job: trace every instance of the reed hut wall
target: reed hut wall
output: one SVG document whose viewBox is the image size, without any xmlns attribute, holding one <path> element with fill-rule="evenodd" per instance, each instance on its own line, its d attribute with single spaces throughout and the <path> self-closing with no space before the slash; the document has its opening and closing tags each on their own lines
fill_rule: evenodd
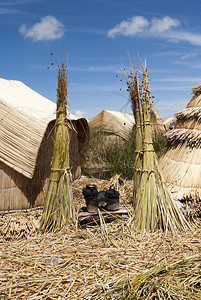
<svg viewBox="0 0 201 300">
<path fill-rule="evenodd" d="M 0 212 L 22 210 L 42 206 L 44 202 L 44 196 L 46 191 L 51 168 L 51 164 L 53 153 L 53 145 L 54 125 L 55 121 L 51 121 L 48 126 L 40 146 L 35 167 L 33 177 L 29 178 L 2 162 L 0 162 Z M 89 134 L 87 122 L 85 118 L 71 121 L 75 130 L 70 130 L 71 139 L 70 142 L 70 165 L 73 180 L 81 176 L 81 166 L 83 162 L 88 143 Z"/>
</svg>

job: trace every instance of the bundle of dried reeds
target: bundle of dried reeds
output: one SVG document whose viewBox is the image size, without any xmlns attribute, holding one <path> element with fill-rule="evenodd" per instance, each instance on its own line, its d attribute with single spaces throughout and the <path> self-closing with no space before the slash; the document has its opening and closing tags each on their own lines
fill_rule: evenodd
<svg viewBox="0 0 201 300">
<path fill-rule="evenodd" d="M 201 253 L 198 253 L 191 256 L 175 262 L 171 262 L 166 265 L 155 267 L 149 270 L 131 278 L 127 278 L 126 280 L 122 280 L 117 284 L 107 293 L 103 292 L 101 293 L 105 295 L 101 298 L 101 294 L 98 295 L 99 299 L 163 299 L 192 299 L 196 300 L 200 299 L 201 271 Z M 97 295 L 93 298 L 91 299 L 97 299 Z"/>
<path fill-rule="evenodd" d="M 38 227 L 39 219 L 41 216 L 41 210 L 39 209 L 35 209 L 32 211 L 9 213 L 2 215 L 0 215 L 0 242 L 5 241 L 17 240 L 32 236 L 36 234 Z"/>
<path fill-rule="evenodd" d="M 139 89 L 139 83 L 138 72 L 131 71 L 131 75 L 127 75 L 127 81 L 130 93 L 130 97 L 136 122 L 136 153 L 135 160 L 134 183 L 134 197 L 133 201 L 135 209 L 134 219 L 138 229 L 149 231 L 153 231 L 160 228 L 165 232 L 169 230 L 175 233 L 177 229 L 182 229 L 186 230 L 189 226 L 168 189 L 162 177 L 161 170 L 160 170 L 157 157 L 153 147 L 152 134 L 152 129 L 150 119 L 150 98 L 149 85 L 147 73 L 146 62 L 144 66 L 142 63 L 143 73 L 143 97 Z"/>
<path fill-rule="evenodd" d="M 67 68 L 62 62 L 62 66 L 58 66 L 57 73 L 58 78 L 57 99 L 57 104 L 56 119 L 54 137 L 54 148 L 53 159 L 50 178 L 44 204 L 43 212 L 40 224 L 40 228 L 44 231 L 49 230 L 54 230 L 63 226 L 73 224 L 75 221 L 75 214 L 74 205 L 71 187 L 71 174 L 69 164 L 69 146 L 70 142 L 69 127 L 69 123 L 67 119 Z"/>
</svg>

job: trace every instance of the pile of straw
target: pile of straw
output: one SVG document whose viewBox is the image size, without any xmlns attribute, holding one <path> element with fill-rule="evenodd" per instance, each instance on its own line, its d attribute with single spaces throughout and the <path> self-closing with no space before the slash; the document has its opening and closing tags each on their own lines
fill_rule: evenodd
<svg viewBox="0 0 201 300">
<path fill-rule="evenodd" d="M 114 285 L 109 292 L 102 291 L 99 295 L 95 295 L 90 299 L 145 299 L 189 299 L 193 300 L 200 299 L 201 277 L 201 254 L 200 252 L 180 260 L 174 262 L 170 262 L 164 265 L 157 267 L 152 268 L 148 271 L 142 273 L 142 274 L 123 280 L 119 283 Z"/>
<path fill-rule="evenodd" d="M 13 240 L 17 240 L 29 237 L 35 235 L 39 226 L 39 221 L 41 217 L 42 210 L 40 209 L 35 209 L 29 211 L 2 214 L 0 217 L 0 242 Z"/>
<path fill-rule="evenodd" d="M 78 299 L 89 300 L 105 291 L 112 291 L 112 287 L 128 278 L 132 278 L 152 269 L 163 267 L 170 262 L 175 262 L 200 252 L 201 224 L 198 220 L 193 232 L 183 232 L 174 236 L 170 233 L 165 234 L 161 231 L 154 233 L 142 233 L 134 228 L 131 219 L 127 221 L 118 220 L 99 226 L 89 226 L 85 229 L 79 228 L 68 228 L 54 232 L 42 233 L 38 231 L 33 232 L 29 235 L 27 230 L 27 236 L 8 239 L 0 238 L 0 278 L 1 282 L 0 291 L 0 299 L 52 299 L 67 299 L 71 300 Z M 82 191 L 86 184 L 93 183 L 97 185 L 98 190 L 106 190 L 112 183 L 116 184 L 117 175 L 109 181 L 83 177 L 73 182 L 73 193 L 76 211 L 85 204 Z M 27 220 L 25 213 L 9 214 L 0 217 L 0 225 L 7 220 L 18 220 L 29 225 L 34 219 L 38 220 L 42 210 L 38 210 L 27 213 Z M 127 180 L 123 186 L 119 186 L 120 198 L 120 206 L 126 207 L 128 211 L 132 211 L 132 207 L 129 203 L 131 200 L 133 183 Z"/>
</svg>

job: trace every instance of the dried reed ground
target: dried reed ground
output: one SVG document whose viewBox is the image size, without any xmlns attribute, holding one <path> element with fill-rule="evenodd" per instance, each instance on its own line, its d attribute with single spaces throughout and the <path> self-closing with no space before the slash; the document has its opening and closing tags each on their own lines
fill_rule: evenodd
<svg viewBox="0 0 201 300">
<path fill-rule="evenodd" d="M 137 275 L 153 267 L 163 265 L 170 261 L 175 261 L 201 251 L 201 228 L 199 221 L 193 232 L 181 233 L 175 236 L 169 234 L 165 236 L 162 232 L 143 234 L 132 229 L 129 221 L 108 223 L 104 229 L 97 226 L 84 229 L 78 228 L 60 232 L 43 234 L 35 232 L 35 225 L 43 210 L 37 210 L 32 212 L 1 215 L 0 220 L 0 228 L 1 232 L 0 239 L 0 277 L 1 281 L 0 290 L 0 299 L 92 299 L 91 294 L 102 288 L 107 289 L 110 283 L 116 282 L 128 275 Z M 86 183 L 92 182 L 97 184 L 99 190 L 105 189 L 110 184 L 106 181 L 95 180 L 84 177 L 73 182 L 74 199 L 78 208 L 85 204 L 81 194 Z M 130 210 L 129 200 L 132 194 L 132 182 L 125 182 L 124 186 L 120 188 L 120 198 L 121 206 L 126 206 Z"/>
</svg>

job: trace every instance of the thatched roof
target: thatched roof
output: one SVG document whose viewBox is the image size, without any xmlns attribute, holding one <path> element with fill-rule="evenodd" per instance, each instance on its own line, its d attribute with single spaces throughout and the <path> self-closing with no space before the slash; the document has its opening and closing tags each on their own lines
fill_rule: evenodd
<svg viewBox="0 0 201 300">
<path fill-rule="evenodd" d="M 132 129 L 135 122 L 133 116 L 127 113 L 120 112 L 116 111 L 104 110 L 96 116 L 90 121 L 89 122 L 90 131 L 91 133 L 95 132 L 99 132 L 99 131 L 115 135 L 127 140 L 129 139 L 129 135 Z"/>
<path fill-rule="evenodd" d="M 152 126 L 153 131 L 157 134 L 160 133 L 165 133 L 166 131 L 165 127 L 163 123 L 163 121 L 161 117 L 154 104 L 153 104 L 150 112 L 151 114 L 150 118 Z"/>
<path fill-rule="evenodd" d="M 55 120 L 56 104 L 34 91 L 21 82 L 13 80 L 0 79 L 0 161 L 4 163 L 18 172 L 29 178 L 33 176 L 39 149 L 46 130 L 49 123 Z M 76 120 L 79 119 L 70 114 L 70 119 Z M 83 145 L 84 143 L 83 137 L 81 137 Z"/>
<path fill-rule="evenodd" d="M 117 111 L 104 110 L 101 112 L 90 121 L 89 122 L 90 131 L 91 133 L 96 132 L 102 132 L 116 136 L 117 136 L 127 141 L 130 137 L 130 133 L 132 129 L 135 122 L 133 115 L 130 115 L 130 114 Z M 151 122 L 154 134 L 161 133 L 165 133 L 166 130 L 161 117 L 155 106 L 156 105 L 153 105 L 151 111 Z"/>
<path fill-rule="evenodd" d="M 169 131 L 166 135 L 168 142 L 167 148 L 160 159 L 160 164 L 166 181 L 177 198 L 191 197 L 195 197 L 199 194 L 201 197 L 201 180 L 200 182 L 201 174 L 201 85 L 193 88 L 194 94 L 192 98 L 188 104 L 186 109 L 176 114 L 176 120 L 175 129 Z"/>
</svg>

